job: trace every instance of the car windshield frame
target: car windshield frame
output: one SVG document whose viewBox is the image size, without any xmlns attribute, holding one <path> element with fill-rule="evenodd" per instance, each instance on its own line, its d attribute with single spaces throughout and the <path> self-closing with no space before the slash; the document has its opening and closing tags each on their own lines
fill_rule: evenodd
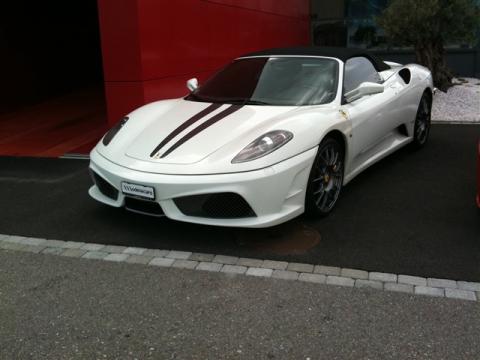
<svg viewBox="0 0 480 360">
<path fill-rule="evenodd" d="M 320 56 L 282 55 L 263 55 L 261 56 L 241 57 L 236 59 L 209 78 L 205 84 L 189 94 L 184 99 L 189 101 L 215 103 L 268 106 L 313 106 L 330 104 L 338 99 L 339 87 L 342 68 L 341 63 L 337 58 Z M 284 84 L 277 85 L 279 79 L 284 80 Z M 299 88 L 308 89 L 304 93 L 299 92 Z M 287 73 L 289 77 L 281 76 L 282 72 Z M 294 85 L 288 86 L 284 85 L 289 81 Z M 241 70 L 244 64 L 246 69 Z M 233 87 L 232 83 L 238 86 Z"/>
</svg>

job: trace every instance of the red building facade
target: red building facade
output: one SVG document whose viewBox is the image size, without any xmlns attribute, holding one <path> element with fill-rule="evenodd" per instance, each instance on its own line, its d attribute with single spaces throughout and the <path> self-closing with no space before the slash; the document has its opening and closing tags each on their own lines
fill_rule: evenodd
<svg viewBox="0 0 480 360">
<path fill-rule="evenodd" d="M 310 41 L 309 16 L 309 0 L 105 0 L 98 0 L 102 54 L 108 118 L 109 124 L 113 124 L 120 118 L 135 108 L 149 102 L 161 99 L 179 97 L 186 94 L 185 81 L 196 76 L 200 82 L 234 58 L 244 53 L 264 48 L 297 45 L 308 45 Z"/>
</svg>

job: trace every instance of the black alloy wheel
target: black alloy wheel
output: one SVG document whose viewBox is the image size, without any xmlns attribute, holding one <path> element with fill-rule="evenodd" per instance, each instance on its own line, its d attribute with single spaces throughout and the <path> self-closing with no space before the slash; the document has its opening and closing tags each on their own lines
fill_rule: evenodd
<svg viewBox="0 0 480 360">
<path fill-rule="evenodd" d="M 344 167 L 344 153 L 343 146 L 336 140 L 330 137 L 323 140 L 320 145 L 313 165 L 310 174 L 307 187 L 305 203 L 305 213 L 310 216 L 326 216 L 332 211 L 337 201 L 341 191 L 343 183 Z"/>
<path fill-rule="evenodd" d="M 419 107 L 417 111 L 415 122 L 413 138 L 413 143 L 414 147 L 419 148 L 425 145 L 426 141 L 427 142 L 430 131 L 431 121 L 431 103 L 430 96 L 426 93 L 424 93 L 420 101 Z"/>
</svg>

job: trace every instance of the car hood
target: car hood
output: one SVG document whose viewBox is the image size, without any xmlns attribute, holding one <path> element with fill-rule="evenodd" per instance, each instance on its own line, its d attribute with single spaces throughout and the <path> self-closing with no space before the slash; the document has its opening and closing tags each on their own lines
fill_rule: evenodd
<svg viewBox="0 0 480 360">
<path fill-rule="evenodd" d="M 125 148 L 125 155 L 134 159 L 162 164 L 191 164 L 201 161 L 225 145 L 240 142 L 246 138 L 248 139 L 247 144 L 251 141 L 251 134 L 256 132 L 267 124 L 274 122 L 278 118 L 295 109 L 295 107 L 263 106 L 246 106 L 226 104 L 215 104 L 182 100 L 160 116 L 156 121 L 148 123 L 141 132 L 130 141 Z"/>
<path fill-rule="evenodd" d="M 144 106 L 129 114 L 129 119 L 108 145 L 104 145 L 101 140 L 94 150 L 110 161 L 129 169 L 147 172 L 167 174 L 213 174 L 241 172 L 265 168 L 315 147 L 325 132 L 335 127 L 340 128 L 349 126 L 339 112 L 336 104 L 313 106 L 277 106 L 216 104 L 188 101 L 183 99 L 161 100 Z M 293 139 L 277 150 L 266 156 L 247 162 L 232 164 L 232 159 L 244 148 L 257 138 L 272 130 L 287 130 L 294 134 Z"/>
</svg>

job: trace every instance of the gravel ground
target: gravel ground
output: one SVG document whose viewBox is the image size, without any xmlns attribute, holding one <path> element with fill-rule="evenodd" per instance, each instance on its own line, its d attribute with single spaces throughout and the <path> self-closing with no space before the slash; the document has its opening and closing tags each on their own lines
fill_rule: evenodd
<svg viewBox="0 0 480 360">
<path fill-rule="evenodd" d="M 480 122 L 480 79 L 474 78 L 462 78 L 460 79 L 454 79 L 454 83 L 458 84 L 448 89 L 450 90 L 446 93 L 438 91 L 434 98 L 432 113 L 432 120 L 440 122 Z"/>
</svg>

